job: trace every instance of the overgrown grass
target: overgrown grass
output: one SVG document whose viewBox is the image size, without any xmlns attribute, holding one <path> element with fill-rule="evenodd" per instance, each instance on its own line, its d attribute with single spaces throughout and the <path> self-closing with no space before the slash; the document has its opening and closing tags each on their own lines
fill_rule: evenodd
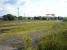
<svg viewBox="0 0 67 50">
<path fill-rule="evenodd" d="M 63 23 L 55 23 L 52 28 L 53 30 L 54 31 L 49 31 L 44 34 L 43 35 L 40 39 L 40 40 L 37 41 L 37 50 L 67 50 L 67 23 L 61 22 Z"/>
<path fill-rule="evenodd" d="M 28 35 L 29 32 L 33 32 L 34 30 L 34 32 L 38 30 L 49 30 L 47 32 L 43 31 L 42 35 L 43 34 L 44 35 L 40 38 L 41 39 L 37 41 L 37 50 L 63 50 L 67 49 L 66 46 L 67 48 L 67 23 L 65 22 L 63 22 L 59 21 L 61 22 L 57 21 L 35 21 L 25 22 L 17 21 L 19 22 L 14 21 L 13 23 L 13 21 L 7 22 L 9 21 L 5 22 L 3 20 L 3 24 L 1 21 L 0 24 L 0 30 L 4 29 L 8 29 L 3 33 L 4 32 L 0 32 L 1 33 L 0 36 L 0 40 L 6 40 L 11 36 L 15 36 L 19 38 L 23 38 L 22 39 L 24 42 L 23 41 L 25 49 L 28 50 L 32 50 L 32 45 L 31 47 L 32 42 L 32 38 Z M 13 45 L 15 45 L 16 46 L 14 42 Z M 8 23 L 9 23 L 9 24 L 8 25 Z M 44 32 L 45 32 L 45 33 L 44 34 Z"/>
<path fill-rule="evenodd" d="M 67 50 L 67 30 L 59 32 L 53 33 L 55 32 L 49 32 L 42 36 L 38 42 L 36 43 L 38 43 L 37 46 L 37 50 Z"/>
<path fill-rule="evenodd" d="M 19 22 L 21 21 L 17 22 L 15 21 L 13 22 L 8 22 L 0 24 L 0 29 L 5 29 L 4 31 L 7 32 L 13 33 L 14 32 L 27 31 L 32 31 L 33 30 L 44 29 L 42 28 L 47 29 L 51 29 L 53 26 L 54 25 L 58 24 L 60 22 L 54 22 L 56 23 L 52 22 L 42 21 L 38 21 L 34 22 L 36 21 L 28 22 Z M 7 28 L 9 30 L 5 31 Z M 15 24 L 15 22 L 16 22 L 16 23 Z M 8 23 L 8 24 L 7 25 L 7 23 Z"/>
<path fill-rule="evenodd" d="M 4 26 L 4 21 L 1 28 L 0 29 L 5 29 L 4 31 L 6 32 L 2 33 L 0 31 L 1 35 L 0 35 L 0 39 L 1 39 L 1 37 L 4 39 L 5 37 L 8 37 L 9 35 L 16 35 L 17 36 L 18 33 L 20 35 L 24 33 L 27 33 L 32 31 L 36 31 L 41 29 L 45 29 L 45 30 L 48 29 L 49 30 L 50 29 L 51 30 L 51 29 L 56 29 L 54 27 L 56 27 L 56 25 L 58 25 L 58 27 L 61 27 L 57 29 L 60 29 L 61 28 L 62 29 L 64 28 L 65 29 L 66 28 L 66 24 L 63 25 L 62 24 L 61 22 L 53 22 L 53 21 L 37 21 L 35 22 L 34 20 L 33 22 L 16 22 L 15 20 L 14 22 L 12 21 L 9 24 L 7 23 L 8 21 L 6 23 L 7 27 Z M 4 35 L 5 37 L 3 38 Z M 16 24 L 14 24 L 16 22 Z M 10 24 L 11 24 L 11 25 Z M 6 29 L 7 29 L 7 30 Z M 6 31 L 5 30 L 6 30 Z"/>
</svg>

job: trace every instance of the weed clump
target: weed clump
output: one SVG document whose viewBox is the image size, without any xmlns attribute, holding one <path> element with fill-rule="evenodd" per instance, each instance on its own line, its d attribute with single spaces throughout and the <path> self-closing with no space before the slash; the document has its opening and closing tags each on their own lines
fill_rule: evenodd
<svg viewBox="0 0 67 50">
<path fill-rule="evenodd" d="M 55 33 L 49 32 L 41 37 L 41 38 L 37 43 L 37 50 L 67 50 L 67 37 L 66 39 L 67 35 L 66 37 L 67 33 L 66 31 L 61 32 Z"/>
</svg>

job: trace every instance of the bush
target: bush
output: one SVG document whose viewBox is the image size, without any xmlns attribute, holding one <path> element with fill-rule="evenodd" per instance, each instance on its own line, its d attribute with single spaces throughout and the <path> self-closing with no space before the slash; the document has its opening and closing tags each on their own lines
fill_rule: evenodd
<svg viewBox="0 0 67 50">
<path fill-rule="evenodd" d="M 25 50 L 32 50 L 32 41 L 31 37 L 26 34 L 23 36 L 23 42 Z"/>
<path fill-rule="evenodd" d="M 41 37 L 41 38 L 37 43 L 37 50 L 67 50 L 67 41 L 65 40 L 66 36 L 65 38 L 66 35 L 64 33 L 64 35 L 60 32 L 56 33 L 48 32 L 48 33 Z M 67 34 L 66 31 L 65 33 Z"/>
</svg>

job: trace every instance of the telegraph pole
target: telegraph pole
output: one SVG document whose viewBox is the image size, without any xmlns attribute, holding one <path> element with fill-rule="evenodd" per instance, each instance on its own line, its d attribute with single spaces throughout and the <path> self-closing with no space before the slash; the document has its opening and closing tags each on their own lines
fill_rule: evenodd
<svg viewBox="0 0 67 50">
<path fill-rule="evenodd" d="M 18 11 L 17 12 L 19 18 L 19 7 L 17 9 Z"/>
</svg>

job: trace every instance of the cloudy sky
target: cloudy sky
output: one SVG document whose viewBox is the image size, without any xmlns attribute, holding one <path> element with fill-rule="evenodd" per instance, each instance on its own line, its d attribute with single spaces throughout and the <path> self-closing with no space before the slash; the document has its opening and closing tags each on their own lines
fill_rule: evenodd
<svg viewBox="0 0 67 50">
<path fill-rule="evenodd" d="M 67 16 L 67 0 L 0 0 L 0 16 L 6 14 L 12 14 L 17 16 L 18 12 L 17 14 L 18 10 L 18 6 L 19 8 L 19 15 L 21 16 L 25 16 L 23 15 L 28 16 L 37 16 L 41 15 L 44 16 L 45 14 L 49 14 L 53 13 L 57 15 L 55 16 Z"/>
</svg>

